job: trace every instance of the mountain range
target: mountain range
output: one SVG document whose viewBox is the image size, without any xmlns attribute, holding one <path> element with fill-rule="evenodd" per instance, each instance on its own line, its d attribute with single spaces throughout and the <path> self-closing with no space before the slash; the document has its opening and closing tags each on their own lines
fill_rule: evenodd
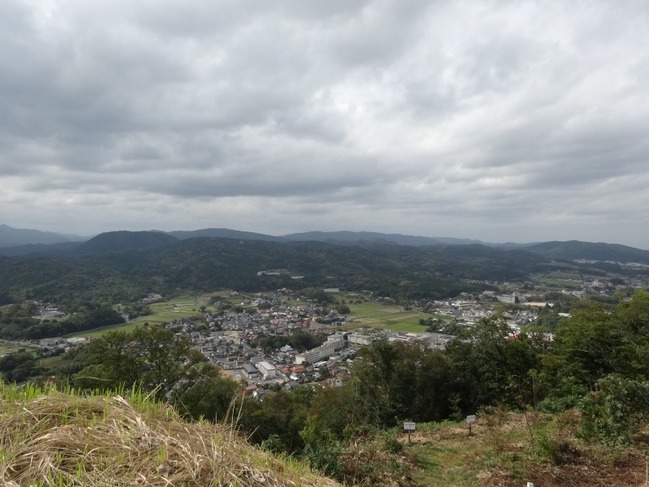
<svg viewBox="0 0 649 487">
<path fill-rule="evenodd" d="M 625 278 L 645 280 L 649 274 L 649 252 L 620 245 L 583 242 L 547 242 L 509 248 L 465 241 L 461 244 L 445 243 L 443 239 L 364 232 L 318 232 L 277 237 L 227 229 L 205 229 L 194 232 L 126 231 L 106 232 L 84 241 L 26 245 L 0 248 L 0 304 L 32 299 L 78 306 L 88 303 L 107 302 L 115 303 L 136 302 L 148 293 L 205 292 L 217 289 L 233 289 L 252 292 L 283 288 L 334 287 L 350 290 L 362 290 L 397 299 L 441 299 L 455 296 L 462 292 L 477 293 L 492 289 L 492 282 L 532 282 L 536 275 L 563 272 L 614 277 L 625 283 Z M 643 266 L 624 266 L 624 262 L 636 262 Z"/>
<path fill-rule="evenodd" d="M 617 244 L 597 243 L 578 241 L 557 241 L 522 244 L 511 243 L 503 244 L 486 243 L 478 240 L 441 237 L 431 237 L 371 232 L 336 231 L 332 232 L 317 231 L 275 236 L 265 234 L 222 228 L 209 228 L 190 231 L 115 231 L 103 233 L 91 238 L 29 229 L 18 229 L 0 223 L 0 254 L 9 257 L 32 255 L 70 254 L 87 255 L 126 251 L 136 251 L 164 247 L 180 241 L 199 238 L 226 239 L 245 241 L 260 241 L 280 243 L 303 242 L 318 242 L 348 245 L 358 244 L 393 245 L 417 247 L 438 246 L 469 246 L 480 245 L 505 250 L 522 250 L 554 260 L 594 260 L 601 261 L 649 263 L 649 251 Z"/>
</svg>

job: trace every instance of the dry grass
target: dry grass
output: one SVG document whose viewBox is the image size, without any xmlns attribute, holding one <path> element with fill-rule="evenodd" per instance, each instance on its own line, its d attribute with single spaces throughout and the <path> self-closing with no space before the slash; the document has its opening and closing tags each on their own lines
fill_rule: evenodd
<svg viewBox="0 0 649 487">
<path fill-rule="evenodd" d="M 30 393 L 17 394 L 16 390 L 5 388 L 0 391 L 0 484 L 7 486 L 190 486 L 202 487 L 219 486 L 335 486 L 335 482 L 312 473 L 303 464 L 287 459 L 281 459 L 251 446 L 229 426 L 204 423 L 186 423 L 170 408 L 145 400 L 140 396 L 126 400 L 120 396 L 109 397 L 103 396 L 84 397 L 71 393 L 51 392 L 41 395 Z"/>
<path fill-rule="evenodd" d="M 359 443 L 349 445 L 342 453 L 343 470 L 342 475 L 344 479 L 348 484 L 360 487 L 409 487 L 416 485 L 411 474 L 416 466 L 415 458 L 404 454 L 402 450 L 396 451 L 387 451 L 384 439 L 379 436 Z M 400 445 L 395 439 L 396 444 Z"/>
</svg>

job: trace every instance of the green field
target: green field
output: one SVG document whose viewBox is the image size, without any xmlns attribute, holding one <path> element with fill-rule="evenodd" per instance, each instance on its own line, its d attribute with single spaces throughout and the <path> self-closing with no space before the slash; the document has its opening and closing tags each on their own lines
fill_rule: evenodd
<svg viewBox="0 0 649 487">
<path fill-rule="evenodd" d="M 207 305 L 209 301 L 208 297 L 204 296 L 197 296 L 181 295 L 169 301 L 151 303 L 150 306 L 152 313 L 148 315 L 139 317 L 127 323 L 119 325 L 104 327 L 71 335 L 69 337 L 97 337 L 114 330 L 125 331 L 131 331 L 140 326 L 146 323 L 153 324 L 165 324 L 177 319 L 188 318 L 199 314 L 201 306 L 205 305 L 207 310 L 213 309 Z"/>
<path fill-rule="evenodd" d="M 368 326 L 373 327 L 384 327 L 392 331 L 411 332 L 422 332 L 426 331 L 426 327 L 419 324 L 419 319 L 426 318 L 430 316 L 422 312 L 403 311 L 397 307 L 374 302 L 366 302 L 359 304 L 348 304 L 351 311 L 350 318 L 354 320 L 356 327 Z"/>
<path fill-rule="evenodd" d="M 30 351 L 34 350 L 22 345 L 8 342 L 0 341 L 0 357 L 17 351 L 22 349 Z"/>
<path fill-rule="evenodd" d="M 187 318 L 200 315 L 201 311 L 201 306 L 205 306 L 205 311 L 215 311 L 214 307 L 210 305 L 212 298 L 217 296 L 228 302 L 234 306 L 240 305 L 248 296 L 243 294 L 233 295 L 228 291 L 220 291 L 214 293 L 198 296 L 182 295 L 167 301 L 154 302 L 150 304 L 151 314 L 139 317 L 134 319 L 128 323 L 98 328 L 82 332 L 69 335 L 66 337 L 96 337 L 115 330 L 130 332 L 146 323 L 153 324 L 165 324 L 177 319 Z"/>
<path fill-rule="evenodd" d="M 542 274 L 536 274 L 531 276 L 532 281 L 536 283 L 540 286 L 548 288 L 549 290 L 562 289 L 577 289 L 581 288 L 583 280 L 594 276 L 590 276 L 588 272 L 584 272 L 574 269 L 564 269 L 562 270 L 556 270 Z"/>
</svg>

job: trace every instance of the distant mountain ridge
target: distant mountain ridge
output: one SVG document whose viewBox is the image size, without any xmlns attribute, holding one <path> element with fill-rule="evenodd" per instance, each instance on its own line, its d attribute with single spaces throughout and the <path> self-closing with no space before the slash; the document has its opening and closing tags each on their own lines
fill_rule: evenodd
<svg viewBox="0 0 649 487">
<path fill-rule="evenodd" d="M 144 250 L 162 247 L 178 242 L 180 240 L 173 236 L 162 232 L 152 231 L 115 231 L 111 232 L 102 233 L 85 242 L 79 246 L 78 252 L 82 254 L 94 254 L 123 251 Z"/>
<path fill-rule="evenodd" d="M 499 244 L 482 242 L 478 240 L 442 237 L 431 237 L 361 231 L 314 231 L 275 236 L 266 234 L 222 228 L 208 228 L 189 231 L 119 231 L 102 233 L 90 239 L 77 236 L 25 229 L 16 229 L 0 223 L 0 255 L 15 256 L 34 254 L 78 253 L 89 254 L 130 250 L 143 250 L 167 246 L 183 240 L 198 238 L 210 238 L 246 241 L 262 241 L 280 243 L 303 242 L 322 242 L 332 244 L 351 244 L 396 245 L 416 247 L 433 246 L 456 246 L 479 245 L 501 249 L 522 250 L 554 260 L 585 260 L 649 263 L 649 251 L 618 244 L 584 242 L 580 241 L 554 241 L 522 244 L 512 243 Z"/>
<path fill-rule="evenodd" d="M 85 238 L 80 236 L 63 234 L 51 232 L 46 232 L 33 229 L 21 229 L 12 227 L 5 224 L 0 224 L 0 247 L 16 247 L 24 245 L 46 245 L 85 240 Z"/>
<path fill-rule="evenodd" d="M 440 299 L 463 292 L 481 292 L 490 286 L 479 281 L 488 280 L 521 280 L 533 272 L 540 272 L 547 263 L 542 257 L 525 251 L 505 251 L 481 245 L 429 246 L 411 246 L 381 243 L 343 244 L 311 241 L 293 242 L 275 242 L 219 238 L 191 238 L 183 240 L 158 232 L 111 232 L 97 236 L 80 246 L 75 251 L 50 257 L 39 256 L 0 257 L 0 297 L 6 302 L 16 302 L 27 291 L 36 299 L 55 302 L 67 302 L 106 296 L 118 303 L 140 299 L 146 292 L 171 293 L 178 290 L 203 291 L 230 289 L 252 292 L 282 288 L 335 287 L 376 292 L 379 296 Z M 275 275 L 259 275 L 260 270 L 287 269 L 286 273 Z"/>
<path fill-rule="evenodd" d="M 577 260 L 581 259 L 588 260 L 622 262 L 633 262 L 649 264 L 649 251 L 639 249 L 618 244 L 599 243 L 595 243 L 572 240 L 573 241 L 553 241 L 534 244 L 520 248 L 556 260 Z"/>
<path fill-rule="evenodd" d="M 30 244 L 8 247 L 0 247 L 0 256 L 14 257 L 21 256 L 51 256 L 63 254 L 69 254 L 74 253 L 83 242 L 79 241 L 75 241 L 73 242 L 67 242 L 48 244 Z"/>
<path fill-rule="evenodd" d="M 361 232 L 347 231 L 326 232 L 320 231 L 313 231 L 311 232 L 295 233 L 282 236 L 281 238 L 292 241 L 320 241 L 334 243 L 348 243 L 363 242 L 392 243 L 402 245 L 416 246 L 437 245 L 458 245 L 485 244 L 478 240 L 441 237 L 430 237 L 395 234 L 386 234 L 374 232 L 359 231 Z"/>
<path fill-rule="evenodd" d="M 454 296 L 461 292 L 479 293 L 490 288 L 491 282 L 524 281 L 532 275 L 556 269 L 609 269 L 617 275 L 648 274 L 648 269 L 627 268 L 613 264 L 561 262 L 580 259 L 649 263 L 649 252 L 624 246 L 581 242 L 545 242 L 511 250 L 482 244 L 460 245 L 407 245 L 389 241 L 390 235 L 379 239 L 355 239 L 369 234 L 341 232 L 348 241 L 266 241 L 244 232 L 224 233 L 238 238 L 206 237 L 180 239 L 160 231 L 119 231 L 103 233 L 83 243 L 73 245 L 61 250 L 46 252 L 45 247 L 60 248 L 60 244 L 49 246 L 35 246 L 39 252 L 7 255 L 0 249 L 0 302 L 18 302 L 25 293 L 45 301 L 72 301 L 106 295 L 116 302 L 136 301 L 147 292 L 171 293 L 180 289 L 202 291 L 218 289 L 235 289 L 252 292 L 279 288 L 328 287 L 355 290 L 369 290 L 380 296 L 413 299 L 441 299 Z M 287 269 L 287 273 L 268 275 L 259 272 L 270 269 Z M 314 237 L 331 236 L 324 232 Z M 416 243 L 423 240 L 412 237 Z"/>
<path fill-rule="evenodd" d="M 190 231 L 178 231 L 164 232 L 179 239 L 184 240 L 191 238 L 198 238 L 202 237 L 215 238 L 225 238 L 245 240 L 281 241 L 283 241 L 283 238 L 259 233 L 242 231 L 224 228 L 208 228 Z"/>
</svg>

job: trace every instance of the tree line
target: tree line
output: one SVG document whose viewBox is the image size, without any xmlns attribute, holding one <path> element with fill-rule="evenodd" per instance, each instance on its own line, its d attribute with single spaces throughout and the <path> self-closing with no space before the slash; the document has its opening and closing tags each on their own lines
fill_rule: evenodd
<svg viewBox="0 0 649 487">
<path fill-rule="evenodd" d="M 124 323 L 125 319 L 119 312 L 108 305 L 104 305 L 91 303 L 78 307 L 74 312 L 67 316 L 59 319 L 41 319 L 35 315 L 38 311 L 34 303 L 24 303 L 20 305 L 7 305 L 0 307 L 0 338 L 11 340 L 31 340 L 62 336 L 99 327 Z"/>
</svg>

